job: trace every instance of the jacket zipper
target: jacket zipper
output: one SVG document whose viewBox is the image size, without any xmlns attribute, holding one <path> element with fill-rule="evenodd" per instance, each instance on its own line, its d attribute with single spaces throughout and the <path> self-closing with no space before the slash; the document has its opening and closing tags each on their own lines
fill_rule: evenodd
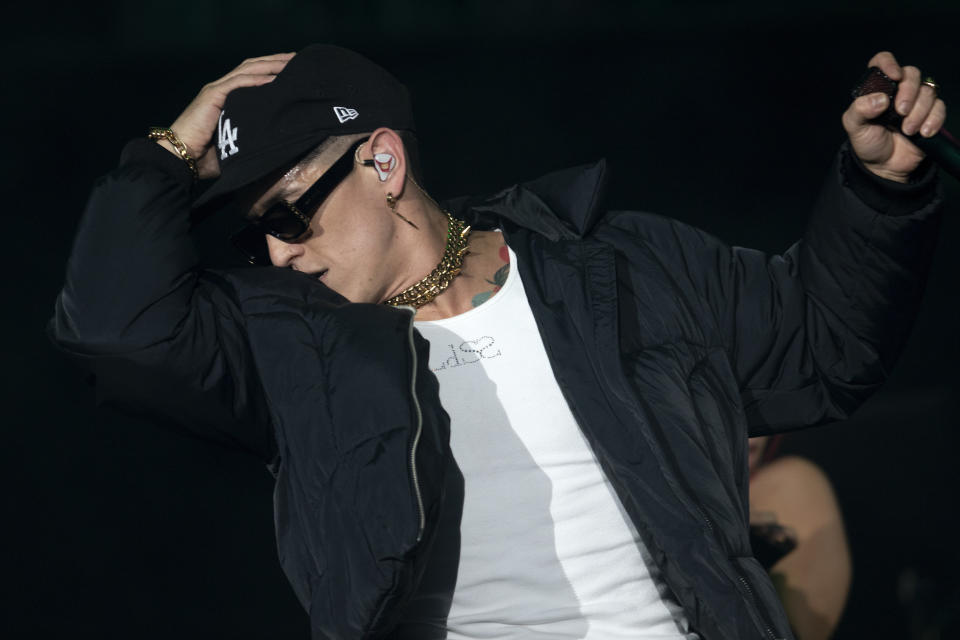
<svg viewBox="0 0 960 640">
<path fill-rule="evenodd" d="M 739 582 L 744 586 L 752 601 L 764 626 L 767 636 L 771 640 L 781 640 L 773 630 L 765 610 L 755 594 L 745 576 L 737 570 L 736 575 Z M 678 475 L 677 479 L 699 516 L 713 536 L 717 536 L 711 520 L 699 503 L 697 495 L 682 476 Z M 642 410 L 641 415 L 650 415 L 650 411 L 642 399 L 636 399 Z M 661 448 L 667 456 L 673 458 L 668 448 L 664 446 Z M 673 468 L 679 468 L 679 463 L 673 459 Z"/>
<path fill-rule="evenodd" d="M 772 640 L 780 640 L 772 629 L 767 618 L 766 613 L 754 592 L 746 577 L 737 570 L 737 576 L 738 580 L 744 587 L 756 606 L 762 620 L 768 637 Z M 707 364 L 702 367 L 709 379 L 709 383 L 715 392 L 720 393 L 725 399 L 726 395 L 723 389 L 721 383 L 712 367 Z M 719 410 L 723 412 L 725 418 L 728 422 L 728 424 L 732 424 L 733 419 L 727 407 L 718 403 Z M 713 531 L 713 527 L 699 505 L 693 502 L 707 523 L 708 527 Z"/>
<path fill-rule="evenodd" d="M 768 623 L 759 602 L 756 597 L 752 588 L 746 578 L 746 577 L 738 572 L 737 577 L 746 590 L 757 607 L 757 608 L 761 615 L 767 635 L 772 640 L 783 640 L 782 638 L 778 638 Z"/>
<path fill-rule="evenodd" d="M 396 308 L 411 311 L 408 328 L 408 343 L 410 347 L 412 360 L 410 393 L 416 416 L 416 427 L 409 453 L 410 475 L 419 515 L 418 530 L 415 543 L 420 543 L 425 529 L 425 513 L 416 465 L 416 454 L 422 431 L 423 416 L 421 406 L 416 393 L 417 369 L 418 361 L 413 333 L 416 309 L 408 305 L 401 305 Z M 377 607 L 360 637 L 365 639 L 371 637 L 371 629 L 375 629 L 379 624 L 388 600 L 386 592 L 381 598 Z M 396 590 L 396 584 L 394 588 L 391 592 Z"/>
<path fill-rule="evenodd" d="M 421 490 L 419 484 L 416 463 L 416 453 L 422 431 L 422 410 L 416 392 L 417 370 L 418 362 L 413 332 L 416 309 L 411 306 L 404 305 L 397 308 L 407 309 L 411 312 L 408 328 L 408 340 L 411 352 L 412 360 L 411 385 L 411 394 L 416 416 L 416 428 L 409 455 L 411 479 L 418 509 L 419 521 L 416 543 L 421 541 L 425 527 L 425 514 Z"/>
</svg>

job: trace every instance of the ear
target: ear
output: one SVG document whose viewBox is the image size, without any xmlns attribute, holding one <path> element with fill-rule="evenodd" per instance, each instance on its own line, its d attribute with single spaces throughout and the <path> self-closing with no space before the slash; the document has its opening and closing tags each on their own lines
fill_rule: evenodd
<svg viewBox="0 0 960 640">
<path fill-rule="evenodd" d="M 361 159 L 372 159 L 375 164 L 375 171 L 371 173 L 373 177 L 382 187 L 383 193 L 392 193 L 398 197 L 402 196 L 406 180 L 407 163 L 405 151 L 402 141 L 399 136 L 394 130 L 387 128 L 378 128 L 369 137 L 367 142 L 360 151 Z"/>
</svg>

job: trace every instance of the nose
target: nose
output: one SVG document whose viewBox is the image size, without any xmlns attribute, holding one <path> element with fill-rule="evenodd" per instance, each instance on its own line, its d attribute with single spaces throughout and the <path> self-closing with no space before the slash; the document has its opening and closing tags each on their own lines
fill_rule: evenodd
<svg viewBox="0 0 960 640">
<path fill-rule="evenodd" d="M 304 253 L 304 248 L 302 244 L 296 243 L 288 243 L 278 239 L 268 234 L 265 234 L 269 255 L 271 262 L 274 266 L 283 267 L 294 266 L 294 261 Z"/>
</svg>

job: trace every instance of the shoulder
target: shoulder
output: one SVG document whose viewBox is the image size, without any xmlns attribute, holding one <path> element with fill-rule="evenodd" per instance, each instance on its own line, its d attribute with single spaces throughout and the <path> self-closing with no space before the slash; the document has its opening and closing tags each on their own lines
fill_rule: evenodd
<svg viewBox="0 0 960 640">
<path fill-rule="evenodd" d="M 609 210 L 603 217 L 595 229 L 595 233 L 627 232 L 641 236 L 665 232 L 675 227 L 682 227 L 687 226 L 675 219 L 651 212 L 632 210 Z"/>
<path fill-rule="evenodd" d="M 832 488 L 826 473 L 815 463 L 805 458 L 798 456 L 786 456 L 774 460 L 758 469 L 750 481 L 751 495 L 756 497 L 777 495 L 790 496 L 815 493 L 819 494 L 828 493 L 832 494 Z"/>
<path fill-rule="evenodd" d="M 640 248 L 661 256 L 668 262 L 678 260 L 689 261 L 697 259 L 696 256 L 710 254 L 726 247 L 723 242 L 709 232 L 674 218 L 650 212 L 627 210 L 613 210 L 608 212 L 594 230 L 593 237 L 607 243 L 628 254 L 633 250 Z"/>
<path fill-rule="evenodd" d="M 780 521 L 798 529 L 819 527 L 827 521 L 839 518 L 839 509 L 833 488 L 826 473 L 812 461 L 798 456 L 787 456 L 776 460 L 760 468 L 750 480 L 750 500 L 751 508 L 758 511 L 771 511 L 776 513 Z"/>
</svg>

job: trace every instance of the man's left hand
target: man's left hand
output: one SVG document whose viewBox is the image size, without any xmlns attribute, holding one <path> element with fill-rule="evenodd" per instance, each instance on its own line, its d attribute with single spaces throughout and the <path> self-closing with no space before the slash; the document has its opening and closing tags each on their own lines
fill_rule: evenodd
<svg viewBox="0 0 960 640">
<path fill-rule="evenodd" d="M 946 107 L 933 88 L 923 83 L 923 77 L 920 70 L 913 66 L 900 66 L 891 52 L 879 52 L 868 62 L 867 67 L 879 67 L 886 75 L 899 84 L 894 100 L 895 110 L 904 117 L 900 132 L 893 132 L 883 126 L 868 122 L 884 112 L 888 105 L 888 97 L 882 93 L 872 93 L 855 99 L 842 117 L 843 125 L 849 136 L 852 148 L 867 169 L 881 177 L 903 183 L 907 182 L 910 175 L 926 155 L 906 137 L 918 133 L 924 137 L 932 137 L 943 127 L 946 116 Z"/>
</svg>

